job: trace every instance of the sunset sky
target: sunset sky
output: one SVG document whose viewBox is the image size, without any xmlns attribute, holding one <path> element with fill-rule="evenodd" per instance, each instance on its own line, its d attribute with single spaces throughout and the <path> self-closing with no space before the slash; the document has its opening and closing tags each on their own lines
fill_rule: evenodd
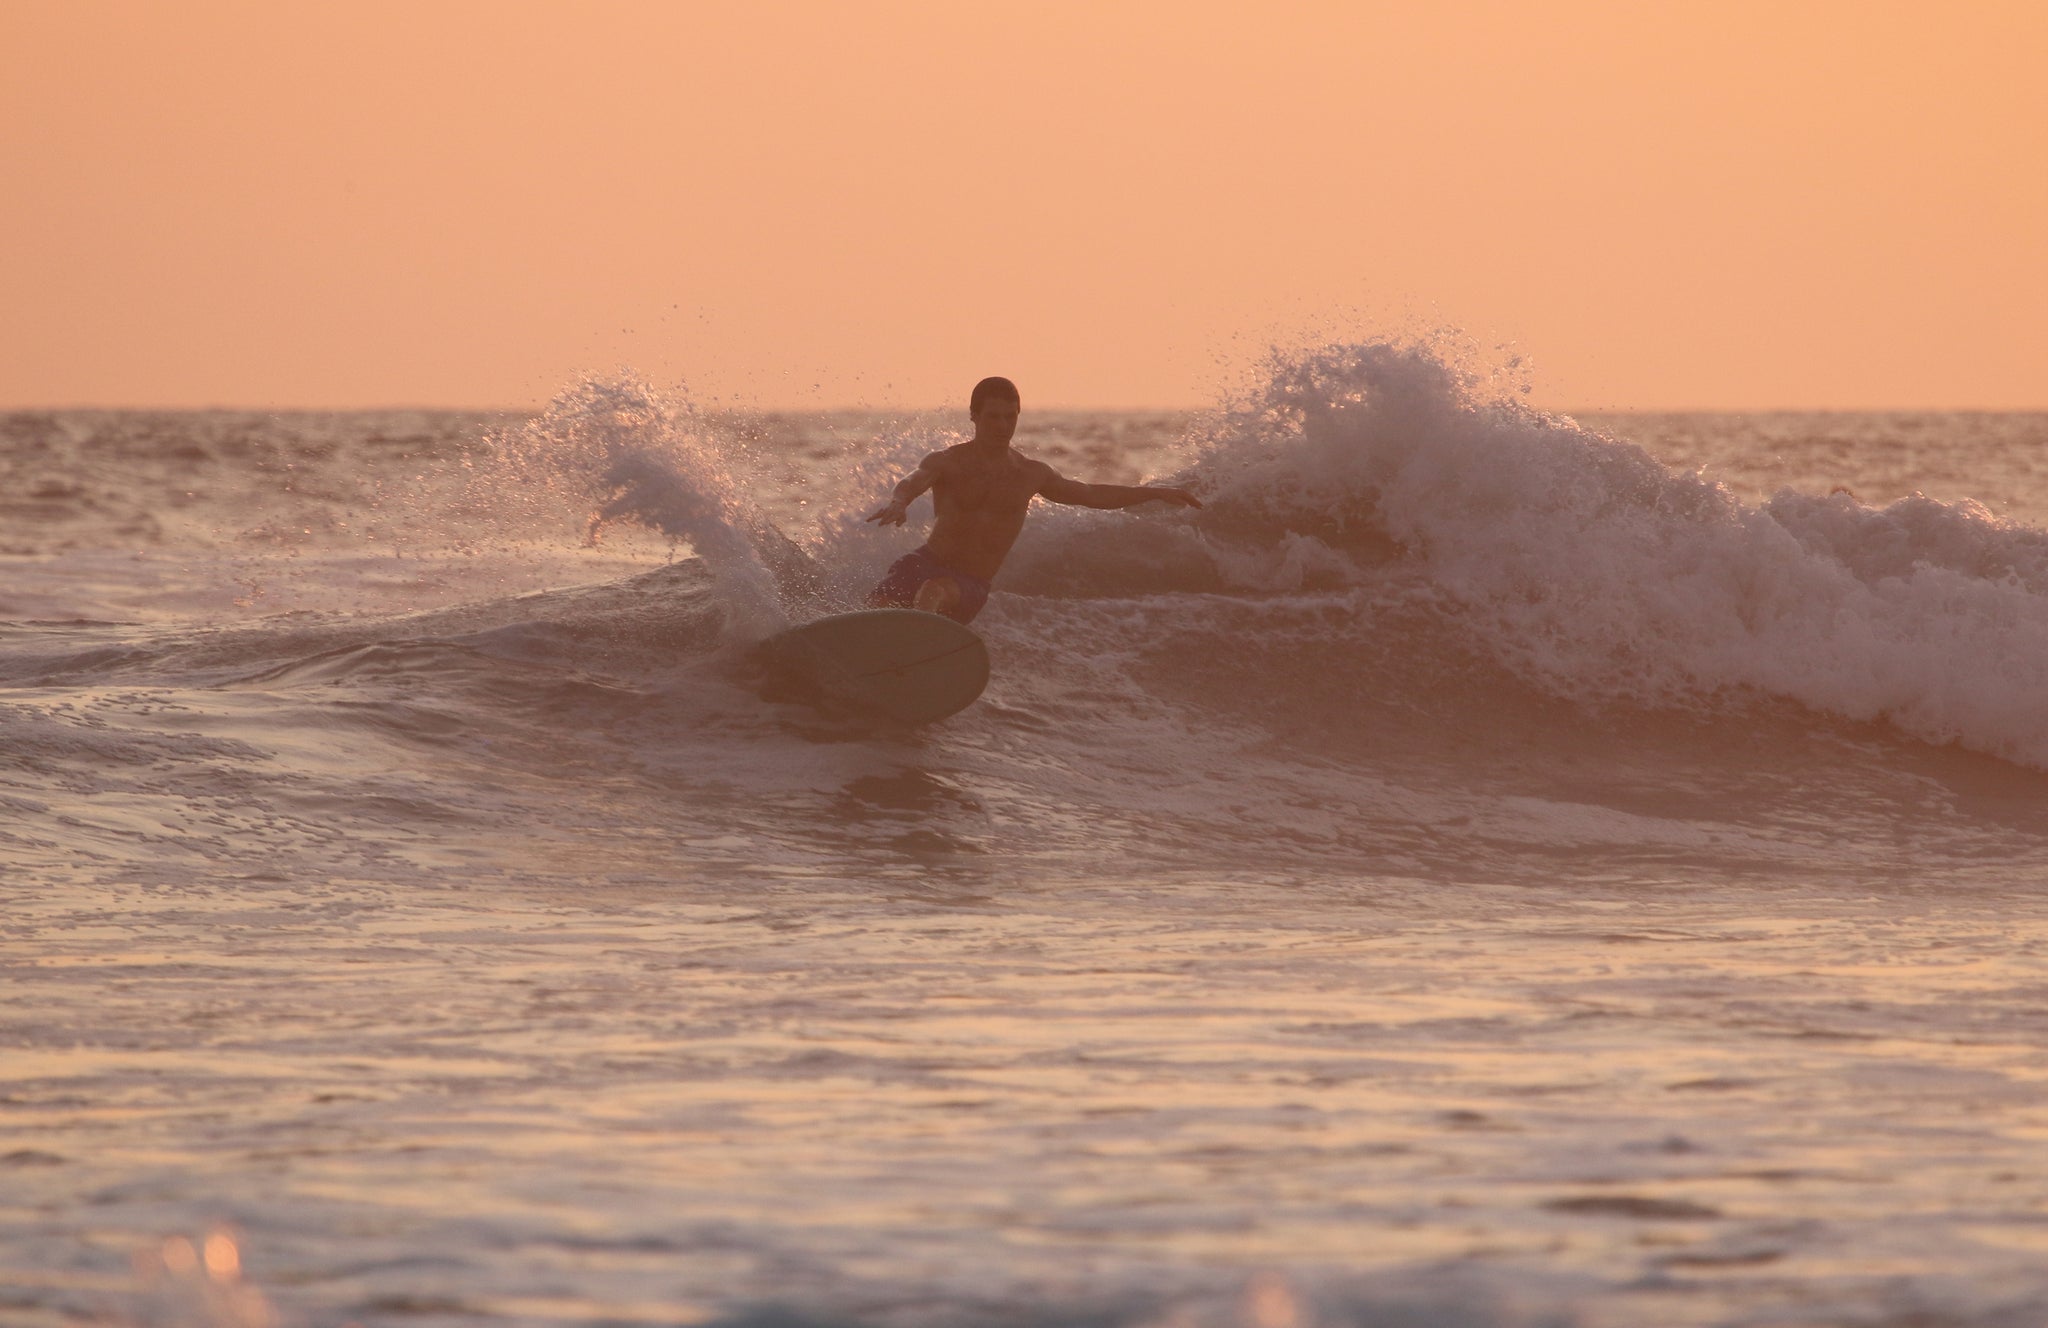
<svg viewBox="0 0 2048 1328">
<path fill-rule="evenodd" d="M 1507 343 L 1528 357 L 1538 403 L 1566 408 L 2048 408 L 2048 3 L 1708 3 L 1219 4 L 491 3 L 101 3 L 0 0 L 0 405 L 525 406 L 620 365 L 714 401 L 770 407 L 954 404 L 983 373 L 1015 376 L 1031 406 L 1205 405 L 1271 342 L 1461 328 L 1482 352 Z"/>
</svg>

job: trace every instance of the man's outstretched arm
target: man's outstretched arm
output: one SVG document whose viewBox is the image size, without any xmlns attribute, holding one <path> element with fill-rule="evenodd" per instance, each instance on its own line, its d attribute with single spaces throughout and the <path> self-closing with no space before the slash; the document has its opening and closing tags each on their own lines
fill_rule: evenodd
<svg viewBox="0 0 2048 1328">
<path fill-rule="evenodd" d="M 1200 508 L 1201 502 L 1187 489 L 1157 485 L 1133 486 L 1083 483 L 1054 474 L 1037 491 L 1050 502 L 1107 510 L 1126 508 L 1149 501 L 1163 501 L 1180 506 Z"/>
<path fill-rule="evenodd" d="M 933 486 L 937 477 L 937 464 L 944 453 L 934 453 L 924 458 L 917 469 L 895 486 L 894 495 L 889 503 L 865 519 L 870 522 L 878 522 L 884 525 L 905 525 L 909 504 Z"/>
</svg>

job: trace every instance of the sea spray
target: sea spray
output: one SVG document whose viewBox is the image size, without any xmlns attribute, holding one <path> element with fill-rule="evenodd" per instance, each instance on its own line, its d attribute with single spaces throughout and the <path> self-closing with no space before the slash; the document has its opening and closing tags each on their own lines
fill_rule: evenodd
<svg viewBox="0 0 2048 1328">
<path fill-rule="evenodd" d="M 884 527 L 867 519 L 885 505 L 895 484 L 914 471 L 924 457 L 965 440 L 962 435 L 924 421 L 879 419 L 871 435 L 847 450 L 836 470 L 833 484 L 826 486 L 808 537 L 814 541 L 816 560 L 829 591 L 827 607 L 840 611 L 858 606 L 888 564 L 913 548 L 930 522 L 932 498 L 914 504 L 904 528 Z"/>
<path fill-rule="evenodd" d="M 886 565 L 913 546 L 903 531 L 878 527 L 866 519 L 924 456 L 961 441 L 960 435 L 927 419 L 877 417 L 810 475 L 792 474 L 785 458 L 762 452 L 744 418 L 699 413 L 684 397 L 658 392 L 631 376 L 587 379 L 558 395 L 538 418 L 496 435 L 497 465 L 472 484 L 473 501 L 491 505 L 534 524 L 561 523 L 563 505 L 584 505 L 583 529 L 593 543 L 622 525 L 656 531 L 704 561 L 733 612 L 736 631 L 755 637 L 795 620 L 858 608 Z M 780 524 L 767 513 L 768 500 L 788 497 L 765 486 L 797 484 L 805 495 L 793 505 L 809 519 Z M 930 515 L 922 507 L 909 528 L 914 537 Z"/>
<path fill-rule="evenodd" d="M 627 375 L 609 379 L 588 378 L 556 396 L 540 416 L 496 437 L 501 466 L 484 484 L 496 502 L 511 487 L 570 497 L 588 504 L 586 538 L 595 544 L 607 526 L 628 521 L 659 532 L 694 552 L 708 567 L 741 635 L 759 636 L 787 622 L 789 602 L 811 591 L 808 560 L 760 511 L 746 490 L 752 467 L 745 441 L 715 435 L 684 398 L 668 396 Z"/>
<path fill-rule="evenodd" d="M 1421 574 L 1442 598 L 1445 624 L 1522 679 L 1555 696 L 1596 709 L 1619 704 L 1714 714 L 1761 693 L 1850 720 L 1883 720 L 1924 741 L 1953 743 L 2041 768 L 2048 758 L 2048 535 L 1967 501 L 1949 504 L 1917 495 L 1874 509 L 1845 494 L 1780 493 L 1754 506 L 1703 474 L 1668 469 L 1639 446 L 1530 407 L 1432 345 L 1373 341 L 1276 355 L 1260 388 L 1216 415 L 1192 465 L 1175 478 L 1203 496 L 1203 511 L 1138 523 L 1086 514 L 1039 522 L 1020 545 L 1001 587 L 1030 594 L 1118 597 L 1169 591 L 1291 596 L 1366 591 Z"/>
<path fill-rule="evenodd" d="M 1277 367 L 1268 394 L 1213 443 L 1197 470 L 1223 507 L 1251 507 L 1265 515 L 1276 546 L 1304 515 L 1339 532 L 1335 548 L 1360 544 L 1359 528 L 1382 535 L 1449 592 L 1505 664 L 1576 700 L 1696 705 L 1728 690 L 1755 689 L 1853 719 L 1887 718 L 1914 735 L 2048 766 L 2048 599 L 2041 594 L 2047 538 L 1975 507 L 1914 498 L 1875 512 L 1840 494 L 1824 500 L 1787 492 L 1756 508 L 1701 475 L 1671 472 L 1639 448 L 1513 401 L 1485 397 L 1428 350 L 1374 344 L 1326 348 Z"/>
</svg>

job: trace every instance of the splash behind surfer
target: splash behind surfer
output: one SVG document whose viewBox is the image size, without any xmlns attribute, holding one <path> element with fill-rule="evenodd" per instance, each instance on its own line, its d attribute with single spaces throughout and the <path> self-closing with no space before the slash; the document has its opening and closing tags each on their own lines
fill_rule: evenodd
<svg viewBox="0 0 2048 1328">
<path fill-rule="evenodd" d="M 886 525 L 904 525 L 910 503 L 930 489 L 936 516 L 928 542 L 896 562 L 867 599 L 870 607 L 912 607 L 970 622 L 986 601 L 992 579 L 1021 532 L 1032 498 L 1111 511 L 1154 500 L 1199 509 L 1200 501 L 1185 489 L 1154 485 L 1130 486 L 1085 483 L 1062 477 L 1047 464 L 1018 454 L 1010 446 L 1022 410 L 1019 390 L 1006 378 L 990 377 L 974 385 L 969 410 L 976 431 L 970 440 L 927 456 L 911 474 L 896 485 L 892 501 L 866 519 Z"/>
</svg>

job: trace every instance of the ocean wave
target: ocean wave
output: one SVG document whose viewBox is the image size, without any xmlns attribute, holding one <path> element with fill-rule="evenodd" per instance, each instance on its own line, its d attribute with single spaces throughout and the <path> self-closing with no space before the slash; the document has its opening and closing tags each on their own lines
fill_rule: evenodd
<svg viewBox="0 0 2048 1328">
<path fill-rule="evenodd" d="M 1884 721 L 1913 737 L 2048 769 L 2048 533 L 1997 517 L 1980 505 L 1914 496 L 1874 509 L 1845 494 L 1780 493 L 1754 505 L 1703 474 L 1672 470 L 1635 444 L 1531 408 L 1433 344 L 1387 342 L 1329 345 L 1274 357 L 1257 389 L 1202 422 L 1176 479 L 1202 494 L 1203 510 L 1039 511 L 997 583 L 1002 592 L 1027 597 L 1144 599 L 1164 595 L 1330 596 L 1419 581 L 1431 589 L 1447 629 L 1413 645 L 1422 651 L 1475 648 L 1516 681 L 1575 704 L 1714 711 L 1759 693 L 1849 721 Z M 814 528 L 787 537 L 749 496 L 767 463 L 675 402 L 628 380 L 579 384 L 512 439 L 523 470 L 586 486 L 600 524 L 632 521 L 687 542 L 712 570 L 739 636 L 761 636 L 795 618 L 849 608 L 902 541 L 860 521 L 888 480 L 946 439 L 904 430 L 853 456 L 818 504 Z M 1190 670 L 1233 644 L 1221 635 L 1182 658 Z"/>
<path fill-rule="evenodd" d="M 1874 510 L 1848 496 L 1783 492 L 1756 506 L 1700 474 L 1672 471 L 1635 445 L 1493 395 L 1430 347 L 1379 343 L 1328 347 L 1277 361 L 1262 392 L 1216 418 L 1194 461 L 1178 478 L 1203 494 L 1204 511 L 1122 524 L 1089 513 L 1043 522 L 1020 548 L 1002 588 L 1025 594 L 1145 595 L 1170 590 L 1302 595 L 1383 584 L 1395 570 L 1420 574 L 1442 595 L 1443 611 L 1512 675 L 1577 703 L 1709 709 L 1757 692 L 1850 720 L 1885 720 L 1911 736 L 2048 768 L 2048 535 L 1967 502 L 1947 504 L 1917 495 Z"/>
<path fill-rule="evenodd" d="M 1137 697 L 1169 695 L 1220 720 L 1253 710 L 1288 733 L 1399 730 L 1420 750 L 1490 727 L 1558 734 L 1552 715 L 1670 712 L 1691 721 L 1797 708 L 1829 722 L 1881 723 L 1912 739 L 2048 769 L 2048 534 L 1974 504 L 1912 496 L 1875 508 L 1846 493 L 1782 492 L 1752 503 L 1701 473 L 1670 469 L 1635 443 L 1526 406 L 1433 345 L 1381 342 L 1327 346 L 1275 357 L 1257 388 L 1154 454 L 1205 499 L 1201 511 L 1146 507 L 1116 514 L 1046 506 L 1033 515 L 978 626 L 1003 650 L 991 706 L 1030 669 L 1037 699 L 1100 690 L 1112 665 Z M 619 378 L 576 384 L 533 420 L 497 422 L 485 445 L 463 451 L 467 473 L 446 528 L 498 531 L 506 542 L 559 538 L 565 523 L 656 530 L 693 558 L 604 584 L 504 595 L 483 553 L 407 561 L 476 597 L 438 610 L 273 617 L 219 629 L 15 630 L 0 672 L 17 685 L 106 682 L 217 685 L 275 673 L 281 684 L 326 668 L 305 661 L 374 644 L 439 639 L 545 669 L 588 670 L 648 687 L 682 663 L 732 655 L 791 621 L 850 608 L 909 539 L 864 522 L 890 479 L 953 438 L 927 421 L 880 429 L 802 467 L 806 519 L 780 529 L 759 499 L 794 463 L 674 396 Z M 295 554 L 262 574 L 360 585 L 370 572 L 341 557 Z M 1388 741 L 1359 737 L 1359 752 L 1386 754 Z"/>
</svg>

